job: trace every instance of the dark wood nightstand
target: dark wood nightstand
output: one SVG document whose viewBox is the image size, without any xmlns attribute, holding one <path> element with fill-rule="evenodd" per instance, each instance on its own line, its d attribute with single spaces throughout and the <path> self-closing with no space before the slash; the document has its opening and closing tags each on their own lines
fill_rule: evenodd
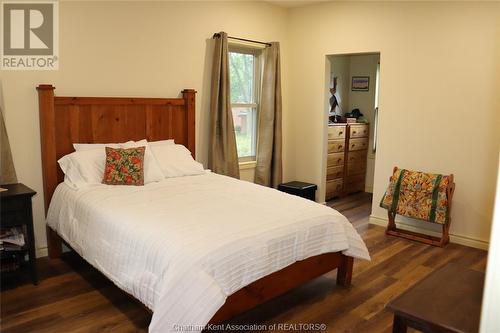
<svg viewBox="0 0 500 333">
<path fill-rule="evenodd" d="M 7 260 L 19 260 L 19 269 L 6 271 L 2 267 L 2 279 L 15 275 L 22 274 L 29 270 L 34 285 L 38 284 L 36 265 L 35 242 L 34 235 L 32 209 L 32 202 L 31 198 L 37 193 L 21 183 L 16 184 L 0 185 L 1 189 L 2 187 L 8 190 L 0 192 L 1 201 L 0 208 L 1 221 L 0 225 L 3 230 L 10 228 L 19 228 L 23 232 L 25 243 L 21 248 L 8 251 L 4 250 L 1 251 L 2 259 L 2 264 L 6 264 Z M 26 254 L 28 257 L 28 261 L 25 260 Z"/>
<path fill-rule="evenodd" d="M 315 201 L 315 194 L 317 189 L 317 185 L 309 183 L 302 182 L 296 181 L 291 181 L 291 182 L 280 184 L 278 186 L 278 190 L 287 193 L 302 197 L 310 200 Z"/>
</svg>

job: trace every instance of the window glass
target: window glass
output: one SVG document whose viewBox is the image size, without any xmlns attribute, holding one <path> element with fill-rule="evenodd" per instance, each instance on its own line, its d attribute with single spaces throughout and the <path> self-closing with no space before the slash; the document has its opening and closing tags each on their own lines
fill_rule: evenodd
<svg viewBox="0 0 500 333">
<path fill-rule="evenodd" d="M 258 88 L 260 85 L 259 65 L 258 50 L 244 50 L 232 49 L 229 54 L 231 106 L 234 124 L 238 154 L 240 161 L 254 161 L 256 156 L 257 129 L 258 109 Z"/>
</svg>

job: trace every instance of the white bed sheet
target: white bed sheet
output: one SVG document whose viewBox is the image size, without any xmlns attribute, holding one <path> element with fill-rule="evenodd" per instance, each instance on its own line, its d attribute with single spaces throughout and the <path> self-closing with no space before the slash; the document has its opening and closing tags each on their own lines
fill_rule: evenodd
<svg viewBox="0 0 500 333">
<path fill-rule="evenodd" d="M 299 260 L 323 253 L 340 251 L 356 258 L 369 259 L 367 248 L 358 234 L 345 217 L 331 208 L 268 188 L 208 172 L 203 175 L 173 178 L 139 187 L 98 185 L 76 191 L 63 183 L 56 188 L 48 213 L 47 223 L 61 235 L 79 254 L 125 291 L 133 295 L 153 311 L 149 332 L 180 332 L 185 325 L 205 325 L 223 304 L 228 296 L 256 280 L 281 269 Z"/>
</svg>

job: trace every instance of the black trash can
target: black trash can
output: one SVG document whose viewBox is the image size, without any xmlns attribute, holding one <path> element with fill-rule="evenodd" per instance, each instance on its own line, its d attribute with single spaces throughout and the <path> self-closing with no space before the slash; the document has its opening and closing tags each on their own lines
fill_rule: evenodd
<svg viewBox="0 0 500 333">
<path fill-rule="evenodd" d="M 284 183 L 278 185 L 278 190 L 291 194 L 299 196 L 310 200 L 315 201 L 315 193 L 317 189 L 317 185 L 303 182 L 295 181 Z"/>
</svg>

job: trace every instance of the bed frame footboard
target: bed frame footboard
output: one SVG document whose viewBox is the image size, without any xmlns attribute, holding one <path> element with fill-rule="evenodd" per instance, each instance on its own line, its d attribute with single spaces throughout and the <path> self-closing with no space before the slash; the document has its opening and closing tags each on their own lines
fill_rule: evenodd
<svg viewBox="0 0 500 333">
<path fill-rule="evenodd" d="M 312 257 L 295 263 L 264 277 L 241 289 L 227 298 L 225 303 L 212 318 L 209 323 L 212 324 L 219 324 L 242 313 L 285 293 L 309 281 L 337 268 L 337 285 L 344 286 L 349 286 L 351 282 L 353 266 L 353 258 L 342 254 L 340 251 L 333 253 L 328 253 Z"/>
<path fill-rule="evenodd" d="M 209 323 L 212 324 L 220 324 L 255 307 L 296 288 L 316 278 L 333 270 L 337 269 L 336 284 L 343 287 L 348 287 L 351 283 L 353 268 L 353 258 L 345 255 L 340 252 L 335 252 L 318 255 L 295 263 L 262 278 L 241 289 L 228 297 L 224 304 L 212 318 Z M 63 239 L 50 227 L 46 225 L 49 258 L 53 259 L 60 258 L 62 251 Z"/>
</svg>

